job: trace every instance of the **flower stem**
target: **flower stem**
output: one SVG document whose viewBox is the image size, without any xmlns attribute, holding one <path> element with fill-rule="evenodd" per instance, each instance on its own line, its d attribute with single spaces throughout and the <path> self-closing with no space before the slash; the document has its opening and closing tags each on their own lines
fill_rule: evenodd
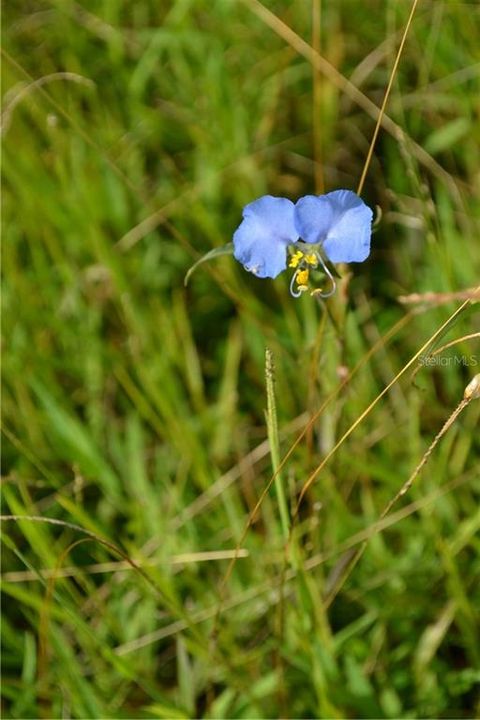
<svg viewBox="0 0 480 720">
<path fill-rule="evenodd" d="M 273 356 L 271 350 L 267 348 L 265 354 L 265 367 L 267 398 L 267 411 L 266 415 L 267 429 L 270 446 L 270 452 L 275 481 L 275 487 L 279 509 L 283 536 L 285 540 L 289 537 L 290 520 L 289 515 L 282 477 L 280 470 L 280 461 L 278 427 L 275 394 L 275 388 Z"/>
</svg>

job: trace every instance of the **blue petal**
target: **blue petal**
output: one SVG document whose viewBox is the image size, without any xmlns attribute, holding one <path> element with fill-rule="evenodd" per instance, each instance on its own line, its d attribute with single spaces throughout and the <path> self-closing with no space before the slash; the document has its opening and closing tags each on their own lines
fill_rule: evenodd
<svg viewBox="0 0 480 720">
<path fill-rule="evenodd" d="M 234 257 L 249 271 L 261 278 L 269 277 L 274 278 L 286 268 L 287 246 L 298 241 L 298 235 L 294 221 L 294 205 L 290 200 L 266 195 L 245 206 L 243 213 L 243 221 L 233 235 Z"/>
<path fill-rule="evenodd" d="M 307 196 L 299 200 L 295 207 L 295 223 L 300 236 L 308 243 L 321 243 L 328 258 L 332 263 L 345 262 L 362 262 L 367 258 L 370 252 L 371 225 L 374 212 L 354 192 L 347 190 L 337 190 L 321 196 Z"/>
</svg>

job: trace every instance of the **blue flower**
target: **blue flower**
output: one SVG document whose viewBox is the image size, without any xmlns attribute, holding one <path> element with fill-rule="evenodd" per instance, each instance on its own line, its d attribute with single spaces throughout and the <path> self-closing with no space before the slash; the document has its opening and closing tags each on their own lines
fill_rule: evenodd
<svg viewBox="0 0 480 720">
<path fill-rule="evenodd" d="M 243 221 L 233 235 L 234 257 L 250 272 L 261 278 L 274 278 L 286 268 L 287 247 L 297 241 L 299 237 L 294 221 L 294 204 L 290 200 L 266 195 L 246 205 L 243 211 Z"/>
<path fill-rule="evenodd" d="M 299 234 L 306 243 L 321 245 L 326 256 L 332 263 L 347 262 L 362 262 L 368 257 L 370 250 L 371 227 L 373 215 L 372 211 L 354 192 L 347 190 L 336 190 L 325 195 L 317 196 L 306 196 L 298 200 L 295 207 L 295 224 Z"/>
<path fill-rule="evenodd" d="M 370 250 L 371 229 L 373 212 L 354 192 L 347 190 L 336 190 L 325 195 L 301 197 L 295 206 L 289 199 L 264 196 L 246 206 L 243 212 L 243 221 L 233 235 L 234 256 L 249 271 L 261 278 L 274 278 L 287 267 L 287 255 L 290 254 L 289 267 L 296 269 L 291 284 L 291 292 L 296 297 L 308 289 L 309 272 L 320 267 L 329 278 L 334 289 L 330 293 L 319 293 L 328 296 L 334 291 L 335 283 L 323 259 L 323 255 L 333 263 L 346 262 L 362 262 L 368 257 Z"/>
</svg>

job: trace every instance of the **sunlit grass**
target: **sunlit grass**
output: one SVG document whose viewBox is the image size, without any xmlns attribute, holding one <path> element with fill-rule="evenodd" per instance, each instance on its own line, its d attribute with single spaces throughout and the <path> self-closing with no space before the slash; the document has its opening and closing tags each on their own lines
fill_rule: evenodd
<svg viewBox="0 0 480 720">
<path fill-rule="evenodd" d="M 44 518 L 3 523 L 3 691 L 6 717 L 192 717 L 471 717 L 479 713 L 479 550 L 478 401 L 472 398 L 438 442 L 405 498 L 380 522 L 381 513 L 418 466 L 480 366 L 478 303 L 468 301 L 480 278 L 478 242 L 478 6 L 462 3 L 420 1 L 402 55 L 363 190 L 364 199 L 383 212 L 368 262 L 345 269 L 337 296 L 322 304 L 308 296 L 292 300 L 287 279 L 257 281 L 229 256 L 199 267 L 185 289 L 184 274 L 199 256 L 230 241 L 246 203 L 266 192 L 295 198 L 318 189 L 357 188 L 411 4 L 395 0 L 372 3 L 368 14 L 357 0 L 288 3 L 233 0 L 117 3 L 109 1 L 38 0 L 4 10 L 3 102 L 3 327 L 3 514 Z M 267 403 L 265 348 L 272 351 L 275 380 Z M 436 343 L 405 371 L 407 364 L 445 323 Z M 285 553 L 286 524 L 295 517 L 290 555 Z M 281 484 L 265 492 L 280 459 Z M 268 404 L 273 454 L 268 446 Z"/>
</svg>

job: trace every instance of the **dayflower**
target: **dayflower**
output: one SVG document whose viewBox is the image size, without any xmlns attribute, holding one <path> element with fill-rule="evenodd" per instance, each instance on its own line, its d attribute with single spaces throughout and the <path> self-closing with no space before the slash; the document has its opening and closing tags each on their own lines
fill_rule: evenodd
<svg viewBox="0 0 480 720">
<path fill-rule="evenodd" d="M 299 238 L 299 234 L 296 229 L 294 219 L 294 203 L 288 199 L 266 195 L 246 205 L 243 210 L 243 221 L 233 235 L 234 257 L 243 264 L 246 270 L 261 278 L 274 278 L 286 268 L 287 248 L 296 243 Z"/>
<path fill-rule="evenodd" d="M 289 257 L 288 266 L 295 270 L 290 287 L 292 295 L 297 297 L 308 288 L 310 272 L 319 268 L 328 276 L 332 284 L 332 291 L 322 294 L 325 298 L 335 290 L 335 282 L 324 261 L 323 255 L 332 263 L 347 262 L 362 262 L 368 257 L 370 250 L 371 227 L 373 212 L 354 192 L 347 190 L 337 190 L 327 194 L 318 196 L 306 196 L 299 199 L 295 205 L 290 200 L 266 195 L 245 206 L 243 213 L 243 221 L 233 235 L 234 257 L 249 271 L 261 278 L 274 278 L 287 268 L 287 258 Z"/>
</svg>

